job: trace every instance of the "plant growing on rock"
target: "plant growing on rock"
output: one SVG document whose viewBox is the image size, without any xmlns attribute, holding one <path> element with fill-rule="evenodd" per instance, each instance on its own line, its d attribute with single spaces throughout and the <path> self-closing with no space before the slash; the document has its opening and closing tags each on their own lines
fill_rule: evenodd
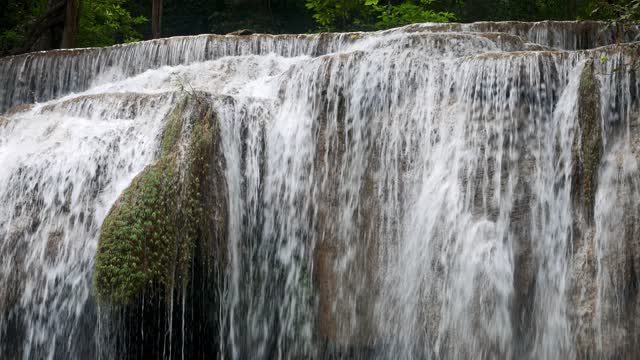
<svg viewBox="0 0 640 360">
<path fill-rule="evenodd" d="M 159 160 L 156 164 L 147 167 L 132 183 L 125 191 L 104 221 L 99 244 L 95 270 L 95 284 L 99 297 L 103 299 L 107 298 L 118 304 L 129 303 L 149 285 L 167 284 L 171 279 L 172 244 L 177 234 L 177 228 L 175 223 L 176 211 L 177 170 L 175 157 L 169 156 Z"/>
<path fill-rule="evenodd" d="M 204 101 L 204 96 L 199 93 L 197 97 L 185 95 L 169 115 L 161 141 L 159 159 L 136 177 L 118 200 L 103 223 L 96 258 L 94 277 L 94 286 L 99 299 L 118 305 L 131 304 L 144 293 L 169 294 L 179 285 L 187 286 L 195 247 L 206 250 L 203 258 L 214 255 L 215 240 L 225 235 L 216 236 L 216 232 L 224 232 L 223 204 L 208 204 L 205 192 L 210 191 L 215 179 L 211 170 L 212 156 L 217 155 L 217 147 L 214 115 L 209 104 Z M 185 131 L 186 127 L 191 129 L 190 137 Z M 180 144 L 187 144 L 185 151 Z"/>
</svg>

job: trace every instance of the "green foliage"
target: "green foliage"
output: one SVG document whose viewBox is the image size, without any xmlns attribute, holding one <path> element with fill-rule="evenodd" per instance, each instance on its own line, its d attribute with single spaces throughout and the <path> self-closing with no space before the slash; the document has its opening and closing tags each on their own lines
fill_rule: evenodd
<svg viewBox="0 0 640 360">
<path fill-rule="evenodd" d="M 378 16 L 379 20 L 376 27 L 383 29 L 401 26 L 414 23 L 423 23 L 432 22 L 437 23 L 448 22 L 456 19 L 455 14 L 448 12 L 437 12 L 425 8 L 434 2 L 431 0 L 421 0 L 419 5 L 411 3 L 403 3 L 399 5 L 389 5 L 378 7 L 380 15 Z M 370 1 L 378 1 L 376 0 L 367 0 Z"/>
<path fill-rule="evenodd" d="M 583 9 L 584 18 L 604 21 L 608 22 L 609 26 L 613 28 L 616 42 L 624 42 L 629 40 L 628 36 L 631 25 L 640 24 L 640 0 L 619 0 L 611 1 L 595 0 Z"/>
<path fill-rule="evenodd" d="M 614 2 L 598 0 L 590 4 L 589 8 L 592 12 L 590 14 L 592 18 L 600 20 L 607 20 L 622 23 L 631 23 L 640 21 L 640 0 L 626 0 L 612 1 Z"/>
<path fill-rule="evenodd" d="M 23 36 L 24 36 L 23 32 L 20 32 L 15 29 L 9 29 L 11 30 L 6 30 L 0 33 L 0 47 L 4 50 L 6 50 L 18 47 L 23 40 Z"/>
<path fill-rule="evenodd" d="M 470 0 L 273 0 L 267 1 L 251 0 L 239 6 L 223 0 L 164 0 L 163 25 L 163 36 L 186 35 L 206 32 L 225 33 L 245 28 L 267 33 L 298 33 L 308 31 L 365 31 L 391 28 L 411 23 L 461 21 L 459 22 L 512 20 L 525 21 L 591 19 L 608 21 L 622 26 L 622 30 L 629 24 L 640 21 L 640 0 Z M 146 0 L 83 0 L 77 46 L 103 46 L 139 40 L 149 34 L 148 19 L 137 14 L 151 14 L 151 2 Z M 0 16 L 0 55 L 19 52 L 25 44 L 25 39 L 38 18 L 47 12 L 48 0 L 5 1 Z"/>
<path fill-rule="evenodd" d="M 306 7 L 314 12 L 313 17 L 323 31 L 371 30 L 386 29 L 414 23 L 427 22 L 447 22 L 456 18 L 453 13 L 444 11 L 435 11 L 431 7 L 435 5 L 435 0 L 424 0 L 406 1 L 395 4 L 380 5 L 378 0 L 307 0 Z"/>
<path fill-rule="evenodd" d="M 79 31 L 77 37 L 77 46 L 83 47 L 96 46 L 106 46 L 124 42 L 139 41 L 143 36 L 136 30 L 146 23 L 147 19 L 142 16 L 132 16 L 127 7 L 127 0 L 82 0 Z M 35 0 L 33 1 L 9 1 L 0 13 L 0 55 L 5 55 L 17 51 L 23 47 L 27 36 L 37 22 L 39 18 L 48 12 L 48 0 Z"/>
<path fill-rule="evenodd" d="M 377 1 L 365 0 L 306 0 L 306 7 L 313 12 L 313 17 L 322 30 L 326 31 L 347 30 L 367 30 L 369 24 L 375 23 L 374 5 L 377 5 Z"/>
<path fill-rule="evenodd" d="M 47 10 L 47 0 L 36 0 L 34 1 L 9 1 L 4 4 L 0 5 L 0 40 L 0 55 L 4 55 L 9 53 L 14 49 L 19 48 L 23 45 L 24 39 L 32 23 Z"/>
<path fill-rule="evenodd" d="M 330 31 L 386 29 L 411 23 L 428 22 L 446 22 L 454 20 L 463 22 L 482 21 L 503 21 L 507 20 L 526 21 L 590 19 L 601 20 L 608 20 L 627 24 L 640 21 L 640 0 L 569 0 L 565 1 L 551 0 L 499 0 L 491 1 L 473 0 L 306 0 L 306 6 L 313 12 L 313 16 L 321 30 Z"/>
<path fill-rule="evenodd" d="M 137 26 L 145 24 L 149 21 L 143 16 L 133 17 L 125 7 L 127 0 L 83 0 L 83 7 L 80 19 L 80 29 L 78 35 L 78 46 L 82 47 L 103 46 L 108 46 L 117 43 L 138 41 L 142 38 L 140 34 L 136 29 Z"/>
</svg>

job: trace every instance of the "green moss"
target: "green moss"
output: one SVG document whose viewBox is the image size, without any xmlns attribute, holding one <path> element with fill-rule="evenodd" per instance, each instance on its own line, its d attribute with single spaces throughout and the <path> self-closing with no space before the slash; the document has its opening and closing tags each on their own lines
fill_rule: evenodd
<svg viewBox="0 0 640 360">
<path fill-rule="evenodd" d="M 178 230 L 174 222 L 176 215 L 177 168 L 175 157 L 167 156 L 159 160 L 156 164 L 149 166 L 133 180 L 132 184 L 126 189 L 103 223 L 95 266 L 95 285 L 100 298 L 109 299 L 116 303 L 128 303 L 148 285 L 158 283 L 166 284 L 171 276 L 171 264 L 174 257 L 173 244 Z"/>
<path fill-rule="evenodd" d="M 203 198 L 203 187 L 209 180 L 207 176 L 210 165 L 209 149 L 212 143 L 212 138 L 211 127 L 206 119 L 210 117 L 209 112 L 198 114 L 198 120 L 194 125 L 190 144 L 187 157 L 188 161 L 186 176 L 185 180 L 186 186 L 182 207 L 183 227 L 184 241 L 181 242 L 180 251 L 180 257 L 179 261 L 181 273 L 188 274 L 188 266 L 192 257 L 196 241 L 202 240 L 203 235 L 207 233 L 206 228 L 212 225 L 207 221 Z"/>
<path fill-rule="evenodd" d="M 214 129 L 212 110 L 205 102 L 187 97 L 169 114 L 161 142 L 160 158 L 156 163 L 147 167 L 123 193 L 103 223 L 99 242 L 94 275 L 94 284 L 98 298 L 118 304 L 129 304 L 146 290 L 155 291 L 159 288 L 169 291 L 177 284 L 187 284 L 189 272 L 197 242 L 202 242 L 200 248 L 211 250 L 216 231 L 224 231 L 224 222 L 221 218 L 223 203 L 210 204 L 217 174 L 211 171 L 219 144 L 214 140 L 218 134 Z M 184 162 L 179 162 L 179 143 L 183 141 L 181 133 L 185 121 L 191 121 L 193 125 Z"/>
<path fill-rule="evenodd" d="M 167 123 L 164 130 L 160 147 L 161 151 L 161 157 L 169 154 L 175 150 L 175 146 L 179 141 L 182 129 L 182 117 L 187 101 L 182 99 L 171 112 L 168 116 Z"/>
<path fill-rule="evenodd" d="M 223 183 L 224 175 L 218 163 L 223 159 L 220 151 L 218 123 L 210 120 L 216 118 L 209 108 L 199 101 L 195 116 L 200 120 L 195 122 L 192 132 L 187 158 L 188 159 L 185 177 L 186 190 L 184 198 L 184 231 L 190 241 L 186 242 L 182 253 L 188 254 L 194 250 L 195 242 L 199 242 L 200 249 L 205 254 L 213 255 L 217 261 L 224 262 L 224 256 L 222 252 L 215 253 L 221 248 L 220 240 L 226 238 L 225 216 L 226 212 L 226 199 L 218 189 L 227 189 Z M 213 260 L 212 256 L 203 256 L 204 261 Z"/>
</svg>

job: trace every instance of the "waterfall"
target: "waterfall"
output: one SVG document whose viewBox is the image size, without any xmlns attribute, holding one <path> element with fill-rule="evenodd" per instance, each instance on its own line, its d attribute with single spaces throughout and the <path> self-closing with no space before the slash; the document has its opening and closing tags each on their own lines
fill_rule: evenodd
<svg viewBox="0 0 640 360">
<path fill-rule="evenodd" d="M 0 59 L 0 221 L 0 354 L 9 359 L 126 358 L 233 358 L 534 359 L 633 358 L 640 347 L 640 114 L 639 43 L 619 43 L 612 29 L 599 22 L 505 23 L 419 24 L 373 33 L 177 37 L 102 48 L 49 51 Z M 632 41 L 639 29 L 632 27 L 623 40 Z"/>
</svg>

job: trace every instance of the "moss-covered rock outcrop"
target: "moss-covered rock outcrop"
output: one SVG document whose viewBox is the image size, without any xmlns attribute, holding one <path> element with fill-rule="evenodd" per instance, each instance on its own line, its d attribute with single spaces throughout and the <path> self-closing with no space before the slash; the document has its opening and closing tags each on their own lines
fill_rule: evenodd
<svg viewBox="0 0 640 360">
<path fill-rule="evenodd" d="M 223 253 L 214 254 L 213 248 L 225 234 L 224 196 L 210 196 L 219 203 L 212 203 L 208 196 L 226 189 L 222 188 L 210 189 L 211 184 L 221 185 L 222 172 L 214 166 L 218 160 L 214 158 L 220 155 L 216 117 L 203 94 L 191 94 L 180 100 L 168 117 L 161 143 L 159 159 L 136 177 L 118 200 L 103 223 L 95 265 L 95 288 L 100 299 L 119 304 L 127 304 L 143 293 L 145 287 L 161 285 L 168 290 L 187 277 L 196 242 L 200 242 L 208 255 L 223 258 Z"/>
<path fill-rule="evenodd" d="M 103 223 L 95 262 L 94 287 L 98 301 L 109 306 L 127 329 L 122 335 L 126 356 L 130 358 L 145 357 L 161 351 L 169 343 L 183 349 L 186 343 L 193 345 L 183 351 L 190 357 L 198 355 L 190 351 L 215 353 L 215 339 L 219 328 L 218 317 L 211 309 L 217 309 L 223 276 L 222 271 L 225 262 L 227 205 L 224 162 L 219 135 L 219 124 L 209 95 L 196 93 L 184 96 L 167 116 L 157 161 L 143 170 L 118 199 Z M 175 331 L 173 336 L 167 338 L 163 333 Z M 177 312 L 172 309 L 184 309 L 185 313 Z"/>
<path fill-rule="evenodd" d="M 169 156 L 146 168 L 124 192 L 103 223 L 95 269 L 95 286 L 100 299 L 109 299 L 119 304 L 128 303 L 143 291 L 145 286 L 157 283 L 168 285 L 171 283 L 171 266 L 175 259 L 175 242 L 178 230 L 175 221 L 178 215 L 176 194 L 178 185 L 177 169 L 175 156 Z"/>
</svg>

